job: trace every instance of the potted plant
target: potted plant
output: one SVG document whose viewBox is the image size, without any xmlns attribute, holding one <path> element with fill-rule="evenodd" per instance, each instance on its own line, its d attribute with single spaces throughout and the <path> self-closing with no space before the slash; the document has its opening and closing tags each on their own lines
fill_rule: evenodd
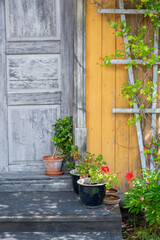
<svg viewBox="0 0 160 240">
<path fill-rule="evenodd" d="M 44 164 L 45 162 L 46 171 L 45 173 L 50 176 L 57 176 L 63 174 L 62 167 L 62 163 L 65 156 L 66 158 L 69 154 L 70 153 L 73 139 L 72 134 L 72 127 L 73 129 L 71 122 L 72 117 L 66 117 L 62 119 L 60 118 L 59 118 L 54 125 L 54 129 L 53 130 L 55 131 L 52 139 L 50 140 L 54 143 L 55 147 L 54 151 L 52 156 L 44 156 L 43 158 Z"/>
<path fill-rule="evenodd" d="M 109 170 L 107 163 L 103 160 L 103 156 L 100 154 L 95 158 L 93 158 L 93 156 L 90 152 L 91 160 L 90 158 L 90 163 L 86 164 L 80 164 L 79 168 L 79 172 L 83 174 L 85 174 L 87 168 L 89 177 L 80 179 L 76 182 L 79 184 L 79 194 L 83 205 L 88 208 L 96 208 L 101 206 L 103 202 L 104 196 L 105 198 L 106 187 L 109 188 L 118 183 L 118 179 L 117 174 L 110 175 L 108 174 Z"/>
<path fill-rule="evenodd" d="M 73 145 L 71 151 L 71 156 L 73 157 L 74 161 L 74 163 L 72 163 L 66 162 L 66 164 L 70 170 L 70 174 L 72 178 L 72 182 L 73 188 L 76 194 L 79 194 L 79 186 L 77 182 L 80 178 L 88 177 L 89 175 L 89 170 L 92 158 L 93 158 L 93 154 L 86 152 L 84 159 L 84 161 L 82 161 L 80 160 L 81 154 L 79 153 L 79 149 L 77 145 Z M 77 162 L 78 164 L 75 163 Z"/>
<path fill-rule="evenodd" d="M 72 157 L 73 161 L 73 162 L 66 161 L 65 165 L 67 166 L 68 170 L 70 170 L 70 176 L 71 174 L 73 188 L 76 194 L 80 193 L 78 191 L 78 186 L 77 182 L 80 178 L 80 174 L 79 174 L 77 169 L 76 168 L 76 162 L 80 162 L 78 163 L 82 162 L 80 160 L 81 154 L 79 153 L 79 149 L 77 145 L 72 145 L 71 147 L 70 156 Z"/>
</svg>

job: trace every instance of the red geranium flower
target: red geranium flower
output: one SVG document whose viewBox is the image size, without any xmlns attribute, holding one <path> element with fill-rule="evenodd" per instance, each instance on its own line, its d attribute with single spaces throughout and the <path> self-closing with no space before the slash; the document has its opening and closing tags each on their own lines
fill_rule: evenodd
<svg viewBox="0 0 160 240">
<path fill-rule="evenodd" d="M 103 166 L 101 167 L 102 171 L 107 172 L 109 172 L 109 170 L 108 166 Z"/>
<path fill-rule="evenodd" d="M 144 150 L 148 149 L 148 146 L 146 144 L 144 147 Z"/>
<path fill-rule="evenodd" d="M 131 180 L 132 181 L 134 177 L 133 173 L 127 173 L 125 177 L 129 180 Z"/>
</svg>

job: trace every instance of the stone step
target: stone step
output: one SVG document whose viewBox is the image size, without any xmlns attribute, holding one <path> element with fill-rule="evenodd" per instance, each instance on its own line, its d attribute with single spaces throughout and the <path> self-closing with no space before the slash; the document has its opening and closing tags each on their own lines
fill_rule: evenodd
<svg viewBox="0 0 160 240">
<path fill-rule="evenodd" d="M 101 208 L 95 209 L 87 209 L 82 206 L 78 195 L 77 195 L 72 191 L 54 191 L 56 192 L 48 191 L 41 191 L 37 192 L 32 191 L 30 192 L 1 192 L 0 203 L 0 232 L 92 232 L 103 231 L 116 233 L 121 237 L 121 215 L 120 210 L 118 205 L 113 207 L 112 206 L 108 211 L 103 204 Z"/>
<path fill-rule="evenodd" d="M 71 178 L 69 174 L 64 174 L 60 176 L 52 177 L 50 177 L 42 173 L 22 173 L 16 172 L 18 173 L 1 173 L 0 176 L 0 192 L 7 192 L 26 191 L 72 191 L 72 185 Z"/>
<path fill-rule="evenodd" d="M 121 237 L 118 233 L 108 232 L 76 232 L 78 233 L 73 232 L 67 233 L 69 232 L 60 232 L 62 233 L 56 232 L 22 232 L 16 233 L 7 232 L 3 233 L 0 233 L 0 239 L 3 240 L 63 240 L 61 239 L 66 240 L 122 240 L 122 235 Z"/>
</svg>

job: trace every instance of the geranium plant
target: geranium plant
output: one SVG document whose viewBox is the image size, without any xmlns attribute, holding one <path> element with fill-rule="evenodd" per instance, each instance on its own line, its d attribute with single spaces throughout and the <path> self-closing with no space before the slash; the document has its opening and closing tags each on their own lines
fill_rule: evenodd
<svg viewBox="0 0 160 240">
<path fill-rule="evenodd" d="M 71 148 L 70 152 L 69 153 L 69 154 L 73 161 L 72 162 L 70 161 L 66 161 L 65 165 L 67 166 L 68 170 L 70 170 L 75 169 L 76 163 L 77 162 L 81 163 L 80 159 L 82 155 L 79 153 L 79 149 L 77 145 L 72 145 Z"/>
<path fill-rule="evenodd" d="M 156 170 L 152 171 L 148 168 L 144 170 L 142 170 L 143 175 L 143 179 L 139 178 L 140 177 L 132 179 L 134 177 L 132 173 L 128 173 L 126 176 L 128 180 L 133 180 L 133 187 L 130 191 L 125 193 L 125 200 L 124 198 L 125 207 L 123 208 L 128 208 L 130 212 L 134 212 L 137 214 L 140 212 L 144 212 L 145 216 L 146 219 L 149 224 L 151 233 L 158 233 L 158 229 L 160 226 L 160 170 Z"/>
<path fill-rule="evenodd" d="M 84 160 L 84 162 L 81 162 L 78 166 L 77 164 L 76 168 L 78 171 L 78 173 L 84 177 L 90 177 L 90 184 L 95 184 L 104 183 L 106 184 L 106 188 L 110 188 L 118 183 L 118 179 L 117 174 L 109 174 L 109 168 L 107 165 L 106 161 L 104 161 L 102 154 L 100 154 L 96 157 L 91 153 L 87 151 Z"/>
</svg>

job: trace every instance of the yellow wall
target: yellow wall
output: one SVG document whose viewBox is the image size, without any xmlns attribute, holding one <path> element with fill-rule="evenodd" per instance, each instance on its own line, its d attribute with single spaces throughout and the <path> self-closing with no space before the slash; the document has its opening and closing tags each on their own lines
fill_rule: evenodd
<svg viewBox="0 0 160 240">
<path fill-rule="evenodd" d="M 120 96 L 122 83 L 127 82 L 128 74 L 123 65 L 113 65 L 101 68 L 100 66 L 96 64 L 101 56 L 113 54 L 116 49 L 123 49 L 123 42 L 122 38 L 115 38 L 115 30 L 110 28 L 109 24 L 104 14 L 98 14 L 96 9 L 91 4 L 87 4 L 86 9 L 86 75 L 86 103 L 87 125 L 87 150 L 97 154 L 101 153 L 108 164 L 111 173 L 119 172 L 119 190 L 123 192 L 128 189 L 128 184 L 125 178 L 126 173 L 132 171 L 137 167 L 140 169 L 140 161 L 137 157 L 138 145 L 137 141 L 136 128 L 135 126 L 128 127 L 127 122 L 128 114 L 112 114 L 112 108 L 124 108 L 128 107 L 127 101 Z M 113 15 L 109 16 L 112 21 L 120 21 L 119 17 Z M 115 2 L 114 0 L 112 2 L 112 6 L 114 9 Z M 136 169 L 133 174 L 136 176 L 138 171 Z"/>
</svg>

